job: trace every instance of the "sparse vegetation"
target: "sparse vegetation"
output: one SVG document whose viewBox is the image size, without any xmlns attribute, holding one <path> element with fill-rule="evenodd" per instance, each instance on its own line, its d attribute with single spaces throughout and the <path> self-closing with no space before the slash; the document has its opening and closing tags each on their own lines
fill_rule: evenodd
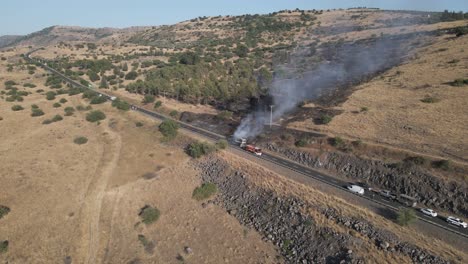
<svg viewBox="0 0 468 264">
<path fill-rule="evenodd" d="M 75 110 L 73 107 L 67 106 L 69 107 L 66 107 L 64 108 L 65 116 L 70 116 L 74 114 Z"/>
<path fill-rule="evenodd" d="M 56 96 L 56 93 L 52 91 L 48 91 L 47 93 L 46 91 L 46 99 L 49 100 L 55 100 Z"/>
<path fill-rule="evenodd" d="M 168 114 L 172 117 L 175 118 L 178 114 L 179 113 L 175 110 L 173 110 Z"/>
<path fill-rule="evenodd" d="M 331 138 L 330 140 L 330 144 L 335 147 L 337 148 L 341 148 L 345 146 L 345 144 L 344 140 L 340 137 L 334 137 L 336 138 Z"/>
<path fill-rule="evenodd" d="M 165 119 L 159 126 L 159 130 L 165 138 L 169 140 L 175 138 L 177 135 L 177 131 L 179 127 L 179 125 L 174 121 L 169 119 Z"/>
<path fill-rule="evenodd" d="M 200 158 L 201 156 L 209 154 L 216 150 L 216 147 L 213 145 L 206 142 L 200 142 L 196 141 L 188 145 L 187 149 L 186 150 L 187 154 L 193 158 Z"/>
<path fill-rule="evenodd" d="M 0 244 L 0 254 L 4 254 L 4 253 L 8 252 L 9 242 L 8 240 L 4 240 L 6 241 L 1 241 Z"/>
<path fill-rule="evenodd" d="M 69 101 L 66 100 L 68 99 L 63 98 L 62 97 L 59 101 L 59 103 L 64 104 Z"/>
<path fill-rule="evenodd" d="M 463 79 L 459 78 L 461 79 L 457 79 L 450 83 L 450 85 L 454 86 L 459 87 L 463 86 L 468 85 L 468 79 Z"/>
<path fill-rule="evenodd" d="M 223 110 L 225 111 L 222 111 L 217 114 L 217 118 L 221 120 L 228 120 L 232 118 L 233 114 L 233 112 L 227 110 Z"/>
<path fill-rule="evenodd" d="M 162 102 L 158 100 L 159 101 L 156 101 L 154 105 L 154 109 L 156 109 L 162 106 Z"/>
<path fill-rule="evenodd" d="M 137 122 L 135 123 L 136 127 L 141 127 L 145 125 L 141 122 Z"/>
<path fill-rule="evenodd" d="M 416 216 L 414 210 L 409 208 L 407 208 L 400 210 L 398 213 L 397 219 L 397 223 L 402 226 L 406 226 L 408 225 L 416 219 Z"/>
<path fill-rule="evenodd" d="M 96 110 L 89 112 L 86 116 L 86 120 L 90 122 L 98 122 L 105 119 L 106 117 L 106 116 L 102 111 L 98 110 Z"/>
<path fill-rule="evenodd" d="M 333 118 L 332 116 L 326 114 L 322 115 L 319 119 L 320 123 L 323 124 L 327 124 L 331 122 Z"/>
<path fill-rule="evenodd" d="M 24 109 L 21 105 L 14 105 L 10 108 L 14 111 L 20 111 Z"/>
<path fill-rule="evenodd" d="M 88 140 L 86 137 L 82 136 L 78 137 L 77 136 L 74 140 L 74 143 L 80 145 L 85 144 L 89 141 Z"/>
<path fill-rule="evenodd" d="M 54 108 L 58 108 L 62 106 L 61 105 L 60 103 L 54 103 L 53 106 Z"/>
<path fill-rule="evenodd" d="M 97 96 L 92 97 L 90 101 L 90 104 L 101 104 L 106 102 L 107 101 L 106 97 L 97 95 Z"/>
<path fill-rule="evenodd" d="M 143 224 L 144 222 L 147 226 L 148 225 L 155 222 L 159 219 L 160 215 L 160 211 L 156 208 L 148 205 L 145 205 L 140 211 L 139 216 L 141 217 Z"/>
<path fill-rule="evenodd" d="M 423 165 L 427 164 L 427 159 L 423 158 L 425 157 L 417 156 L 411 156 L 404 159 L 403 162 L 410 165 Z"/>
<path fill-rule="evenodd" d="M 421 98 L 421 102 L 426 103 L 435 103 L 440 102 L 440 99 L 439 98 L 431 97 L 427 96 L 429 97 L 426 97 L 422 99 Z"/>
<path fill-rule="evenodd" d="M 0 219 L 1 219 L 5 216 L 11 211 L 9 207 L 2 205 L 0 205 Z"/>
<path fill-rule="evenodd" d="M 87 111 L 92 109 L 93 108 L 89 105 L 85 107 L 85 106 L 80 105 L 76 107 L 76 110 L 81 111 Z"/>
<path fill-rule="evenodd" d="M 302 138 L 300 139 L 295 142 L 295 146 L 298 147 L 304 147 L 306 146 L 308 142 L 307 139 Z"/>
<path fill-rule="evenodd" d="M 432 162 L 432 166 L 435 168 L 441 169 L 446 171 L 450 170 L 451 166 L 451 165 L 449 160 L 437 160 Z"/>
<path fill-rule="evenodd" d="M 216 149 L 226 149 L 228 147 L 228 143 L 227 140 L 223 139 L 219 140 L 218 140 L 215 145 L 216 147 Z"/>
<path fill-rule="evenodd" d="M 215 184 L 211 183 L 207 182 L 209 183 L 204 183 L 200 186 L 194 189 L 193 193 L 192 194 L 192 198 L 193 198 L 198 201 L 201 201 L 209 198 L 215 194 L 216 194 L 217 190 L 217 188 Z"/>
<path fill-rule="evenodd" d="M 42 112 L 44 111 L 38 108 L 33 108 L 32 111 L 31 115 L 32 117 L 36 117 L 41 116 L 45 114 L 46 113 Z"/>
<path fill-rule="evenodd" d="M 142 101 L 143 104 L 147 104 L 155 102 L 155 96 L 153 95 L 145 95 L 143 100 Z"/>
</svg>

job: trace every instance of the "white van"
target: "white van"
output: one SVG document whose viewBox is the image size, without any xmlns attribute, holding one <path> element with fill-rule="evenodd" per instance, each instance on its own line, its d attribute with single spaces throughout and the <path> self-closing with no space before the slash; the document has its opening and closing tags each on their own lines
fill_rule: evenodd
<svg viewBox="0 0 468 264">
<path fill-rule="evenodd" d="M 364 188 L 361 187 L 357 185 L 351 185 L 347 186 L 347 189 L 352 192 L 357 194 L 362 195 L 364 194 Z"/>
</svg>

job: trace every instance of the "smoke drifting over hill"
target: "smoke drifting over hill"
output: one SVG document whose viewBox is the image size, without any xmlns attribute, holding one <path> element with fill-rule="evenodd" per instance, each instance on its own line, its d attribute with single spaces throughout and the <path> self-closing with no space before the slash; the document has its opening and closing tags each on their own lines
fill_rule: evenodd
<svg viewBox="0 0 468 264">
<path fill-rule="evenodd" d="M 274 105 L 272 113 L 273 120 L 277 120 L 283 116 L 294 111 L 299 104 L 305 100 L 312 100 L 317 99 L 324 95 L 330 95 L 339 89 L 343 89 L 353 84 L 357 84 L 367 78 L 401 63 L 402 59 L 409 51 L 409 42 L 415 39 L 416 35 L 401 35 L 403 36 L 383 37 L 349 43 L 339 43 L 335 45 L 323 45 L 318 48 L 322 61 L 318 64 L 310 64 L 302 73 L 298 73 L 296 69 L 301 68 L 300 64 L 307 55 L 308 49 L 302 48 L 290 55 L 288 63 L 276 67 L 275 72 L 286 73 L 280 75 L 276 74 L 268 92 L 272 96 Z M 265 125 L 270 123 L 270 111 L 257 111 L 247 115 L 233 135 L 237 138 L 244 138 L 255 137 L 263 131 Z M 285 79 L 285 75 L 294 77 Z"/>
</svg>

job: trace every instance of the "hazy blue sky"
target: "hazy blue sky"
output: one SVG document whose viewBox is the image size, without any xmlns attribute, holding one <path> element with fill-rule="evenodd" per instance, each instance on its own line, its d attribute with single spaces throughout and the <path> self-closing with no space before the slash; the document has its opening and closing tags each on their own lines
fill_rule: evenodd
<svg viewBox="0 0 468 264">
<path fill-rule="evenodd" d="M 72 25 L 88 27 L 123 27 L 145 25 L 153 25 L 170 24 L 200 16 L 231 15 L 262 13 L 268 13 L 284 9 L 319 9 L 344 8 L 360 6 L 375 7 L 387 9 L 405 9 L 435 11 L 441 11 L 445 9 L 468 12 L 468 0 L 350 0 L 346 1 L 330 0 L 245 0 L 179 0 L 81 0 L 76 1 L 64 0 L 7 0 L 0 3 L 1 12 L 0 21 L 0 35 L 15 34 L 27 34 L 52 25 Z"/>
</svg>

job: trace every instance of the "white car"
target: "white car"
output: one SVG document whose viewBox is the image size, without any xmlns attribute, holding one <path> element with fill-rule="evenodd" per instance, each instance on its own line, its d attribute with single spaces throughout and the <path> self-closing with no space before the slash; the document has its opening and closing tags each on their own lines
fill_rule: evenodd
<svg viewBox="0 0 468 264">
<path fill-rule="evenodd" d="M 437 215 L 437 214 L 434 210 L 426 208 L 423 208 L 419 210 L 424 214 L 432 217 L 436 217 Z"/>
<path fill-rule="evenodd" d="M 362 195 L 364 194 L 364 188 L 361 187 L 357 185 L 351 185 L 347 186 L 347 189 L 352 192 L 357 194 Z"/>
<path fill-rule="evenodd" d="M 455 225 L 459 227 L 467 228 L 468 224 L 465 222 L 464 222 L 458 218 L 452 217 L 454 216 L 448 216 L 450 217 L 446 217 L 448 218 L 446 219 L 448 223 Z"/>
</svg>

